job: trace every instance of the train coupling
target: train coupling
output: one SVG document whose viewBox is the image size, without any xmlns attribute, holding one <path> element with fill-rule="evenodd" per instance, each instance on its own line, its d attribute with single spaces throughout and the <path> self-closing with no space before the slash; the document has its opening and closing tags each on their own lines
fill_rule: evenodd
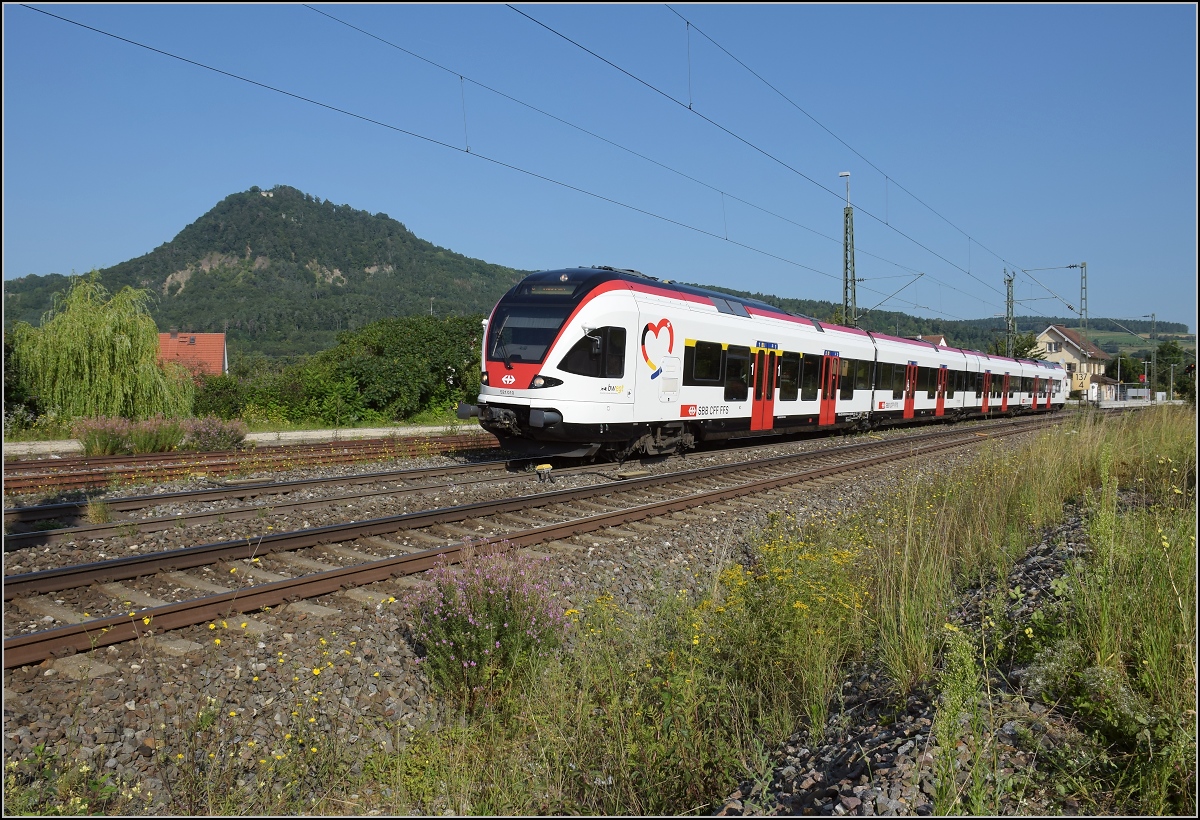
<svg viewBox="0 0 1200 820">
<path fill-rule="evenodd" d="M 477 405 L 468 404 L 460 401 L 457 406 L 457 419 L 466 420 L 480 415 L 479 408 Z"/>
</svg>

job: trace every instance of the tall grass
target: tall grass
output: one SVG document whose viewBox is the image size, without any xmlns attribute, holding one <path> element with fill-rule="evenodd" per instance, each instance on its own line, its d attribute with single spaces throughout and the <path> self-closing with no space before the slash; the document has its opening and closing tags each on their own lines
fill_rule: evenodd
<svg viewBox="0 0 1200 820">
<path fill-rule="evenodd" d="M 1060 652 L 1058 689 L 1046 692 L 1100 737 L 1097 768 L 1052 771 L 1060 790 L 1086 778 L 1092 790 L 1117 796 L 1130 812 L 1195 814 L 1195 419 L 1193 410 L 1164 408 L 1117 419 L 1087 418 L 1012 448 L 993 447 L 944 476 L 903 475 L 892 493 L 857 512 L 800 522 L 778 516 L 757 541 L 753 561 L 725 566 L 703 595 L 664 593 L 653 618 L 636 618 L 607 595 L 565 611 L 555 609 L 563 588 L 550 584 L 524 595 L 518 569 L 472 563 L 433 575 L 441 591 L 415 600 L 409 611 L 429 670 L 463 663 L 462 648 L 497 665 L 479 680 L 435 673 L 429 678 L 445 696 L 445 720 L 403 739 L 401 748 L 353 759 L 355 749 L 318 743 L 308 726 L 335 737 L 344 714 L 298 712 L 300 723 L 273 742 L 279 748 L 255 764 L 258 786 L 236 792 L 239 810 L 269 813 L 310 812 L 352 792 L 376 796 L 355 806 L 389 813 L 657 815 L 712 812 L 741 779 L 769 780 L 772 765 L 762 743 L 805 727 L 819 737 L 850 659 L 875 658 L 889 671 L 898 693 L 926 684 L 942 691 L 933 733 L 938 745 L 937 811 L 994 812 L 1003 779 L 994 758 L 992 714 L 982 707 L 995 647 L 946 625 L 954 595 L 962 586 L 1001 581 L 1023 550 L 1062 515 L 1064 501 L 1086 502 L 1095 554 L 1072 574 L 1064 641 L 1081 648 Z M 230 807 L 230 801 L 204 787 L 206 767 L 230 753 L 211 728 L 187 724 L 188 739 L 172 741 L 171 782 L 194 798 L 176 805 Z M 556 649 L 491 654 L 515 636 L 496 633 L 497 623 L 520 631 L 537 622 L 570 625 Z M 955 737 L 965 730 L 976 763 L 960 793 L 953 761 Z M 330 785 L 318 805 L 311 802 L 315 772 Z M 212 770 L 222 784 L 234 781 L 231 772 Z M 1056 765 L 1049 753 L 1039 753 L 1040 766 Z M 1148 506 L 1130 508 L 1121 493 Z"/>
</svg>

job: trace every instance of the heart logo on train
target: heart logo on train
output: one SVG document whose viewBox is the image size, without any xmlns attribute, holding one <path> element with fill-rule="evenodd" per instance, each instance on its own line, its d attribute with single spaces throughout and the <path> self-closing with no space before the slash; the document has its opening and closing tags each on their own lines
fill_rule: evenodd
<svg viewBox="0 0 1200 820">
<path fill-rule="evenodd" d="M 647 348 L 647 336 L 652 334 L 658 344 L 654 346 L 661 348 L 659 337 L 660 332 L 665 329 L 668 333 L 666 351 L 667 355 L 673 353 L 674 335 L 673 327 L 667 318 L 663 318 L 656 324 L 646 323 L 641 335 L 641 352 L 647 365 L 652 371 L 651 380 L 655 379 L 662 373 L 662 369 L 653 362 Z"/>
</svg>

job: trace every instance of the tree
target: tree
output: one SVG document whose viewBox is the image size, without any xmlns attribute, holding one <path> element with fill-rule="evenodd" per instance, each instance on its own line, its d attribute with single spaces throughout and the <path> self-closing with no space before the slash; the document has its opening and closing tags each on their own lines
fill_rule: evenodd
<svg viewBox="0 0 1200 820">
<path fill-rule="evenodd" d="M 13 329 L 13 361 L 18 377 L 43 410 L 54 410 L 69 418 L 103 415 L 138 419 L 161 413 L 172 417 L 190 413 L 194 388 L 188 372 L 173 364 L 166 370 L 158 365 L 158 330 L 148 311 L 149 291 L 125 287 L 113 297 L 100 283 L 96 270 L 84 277 L 73 277 L 66 292 L 55 294 L 52 308 L 44 315 L 40 328 L 21 322 Z"/>
<path fill-rule="evenodd" d="M 1022 334 L 1018 333 L 1014 336 L 1012 358 L 1043 358 L 1038 353 L 1039 344 L 1036 331 Z M 994 339 L 988 343 L 986 352 L 992 355 L 1006 356 L 1006 339 Z"/>
</svg>

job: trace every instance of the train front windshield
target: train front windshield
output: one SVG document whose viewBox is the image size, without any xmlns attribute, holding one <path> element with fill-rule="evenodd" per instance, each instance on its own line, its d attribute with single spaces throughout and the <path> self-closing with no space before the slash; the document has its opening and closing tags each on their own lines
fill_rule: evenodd
<svg viewBox="0 0 1200 820">
<path fill-rule="evenodd" d="M 530 363 L 542 363 L 550 346 L 588 288 L 584 285 L 568 283 L 535 283 L 523 283 L 500 301 L 488 326 L 488 360 L 495 361 Z"/>
</svg>

